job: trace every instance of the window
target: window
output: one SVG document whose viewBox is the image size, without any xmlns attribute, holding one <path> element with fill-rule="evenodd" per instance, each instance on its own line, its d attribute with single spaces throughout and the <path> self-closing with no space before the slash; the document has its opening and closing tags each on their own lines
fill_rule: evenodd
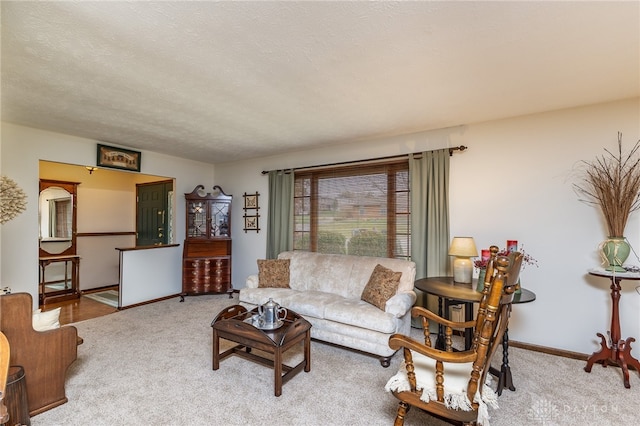
<svg viewBox="0 0 640 426">
<path fill-rule="evenodd" d="M 55 199 L 50 200 L 51 223 L 50 226 L 52 237 L 63 239 L 71 239 L 71 229 L 72 213 L 71 200 L 70 196 L 65 198 Z"/>
<path fill-rule="evenodd" d="M 407 160 L 309 171 L 296 172 L 294 194 L 294 250 L 301 250 L 325 253 L 344 254 L 410 259 L 410 208 L 408 164 Z"/>
</svg>

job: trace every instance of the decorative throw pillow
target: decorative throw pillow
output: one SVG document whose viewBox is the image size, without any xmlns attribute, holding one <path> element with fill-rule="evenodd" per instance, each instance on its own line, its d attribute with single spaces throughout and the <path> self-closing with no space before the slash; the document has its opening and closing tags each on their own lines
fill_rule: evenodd
<svg viewBox="0 0 640 426">
<path fill-rule="evenodd" d="M 290 268 L 290 259 L 271 259 L 267 260 L 258 258 L 259 280 L 258 288 L 290 288 L 289 284 Z"/>
<path fill-rule="evenodd" d="M 364 289 L 361 296 L 361 300 L 365 301 L 375 306 L 384 311 L 385 307 L 386 301 L 396 294 L 402 272 L 396 272 L 381 265 L 377 264 L 372 273 L 367 284 Z"/>
<path fill-rule="evenodd" d="M 58 328 L 60 327 L 59 318 L 61 308 L 59 307 L 49 311 L 43 312 L 39 308 L 33 312 L 32 319 L 32 325 L 34 330 L 39 331 L 44 331 Z"/>
</svg>

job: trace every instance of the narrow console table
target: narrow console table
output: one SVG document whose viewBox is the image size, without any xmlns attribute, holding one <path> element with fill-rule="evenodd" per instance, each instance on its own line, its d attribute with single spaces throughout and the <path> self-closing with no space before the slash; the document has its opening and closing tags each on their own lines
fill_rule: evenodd
<svg viewBox="0 0 640 426">
<path fill-rule="evenodd" d="M 602 362 L 604 367 L 606 367 L 608 360 L 620 366 L 623 372 L 623 381 L 625 388 L 630 388 L 628 365 L 632 365 L 640 374 L 640 362 L 631 355 L 631 343 L 636 340 L 632 336 L 622 340 L 621 335 L 619 312 L 619 304 L 621 285 L 621 280 L 640 280 L 640 273 L 607 271 L 603 269 L 594 269 L 587 271 L 590 275 L 607 278 L 611 280 L 611 287 L 612 311 L 610 335 L 610 343 L 601 332 L 596 334 L 601 340 L 601 347 L 599 351 L 595 352 L 588 358 L 584 371 L 591 372 L 592 367 L 595 362 Z"/>
<path fill-rule="evenodd" d="M 40 270 L 40 304 L 43 305 L 52 301 L 60 301 L 80 298 L 79 277 L 79 273 L 80 255 L 60 255 L 58 256 L 45 256 L 39 258 Z M 53 282 L 56 283 L 62 283 L 64 288 L 58 289 L 47 290 L 47 285 L 51 284 L 45 277 L 46 270 L 48 266 L 55 263 L 64 263 L 63 278 Z"/>
</svg>

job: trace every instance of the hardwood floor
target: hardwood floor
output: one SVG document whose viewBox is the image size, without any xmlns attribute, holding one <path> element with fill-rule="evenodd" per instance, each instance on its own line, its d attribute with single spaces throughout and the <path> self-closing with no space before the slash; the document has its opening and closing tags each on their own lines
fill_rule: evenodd
<svg viewBox="0 0 640 426">
<path fill-rule="evenodd" d="M 60 319 L 60 324 L 63 325 L 111 314 L 117 312 L 117 308 L 101 303 L 83 296 L 78 299 L 54 303 L 49 303 L 41 307 L 42 311 L 48 311 L 61 306 Z"/>
</svg>

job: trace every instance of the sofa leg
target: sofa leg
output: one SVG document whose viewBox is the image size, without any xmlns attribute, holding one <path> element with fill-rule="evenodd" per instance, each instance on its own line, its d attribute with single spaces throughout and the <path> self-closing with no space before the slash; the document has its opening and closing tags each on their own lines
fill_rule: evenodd
<svg viewBox="0 0 640 426">
<path fill-rule="evenodd" d="M 379 360 L 382 367 L 386 368 L 390 366 L 391 356 L 387 357 L 380 357 Z"/>
</svg>

